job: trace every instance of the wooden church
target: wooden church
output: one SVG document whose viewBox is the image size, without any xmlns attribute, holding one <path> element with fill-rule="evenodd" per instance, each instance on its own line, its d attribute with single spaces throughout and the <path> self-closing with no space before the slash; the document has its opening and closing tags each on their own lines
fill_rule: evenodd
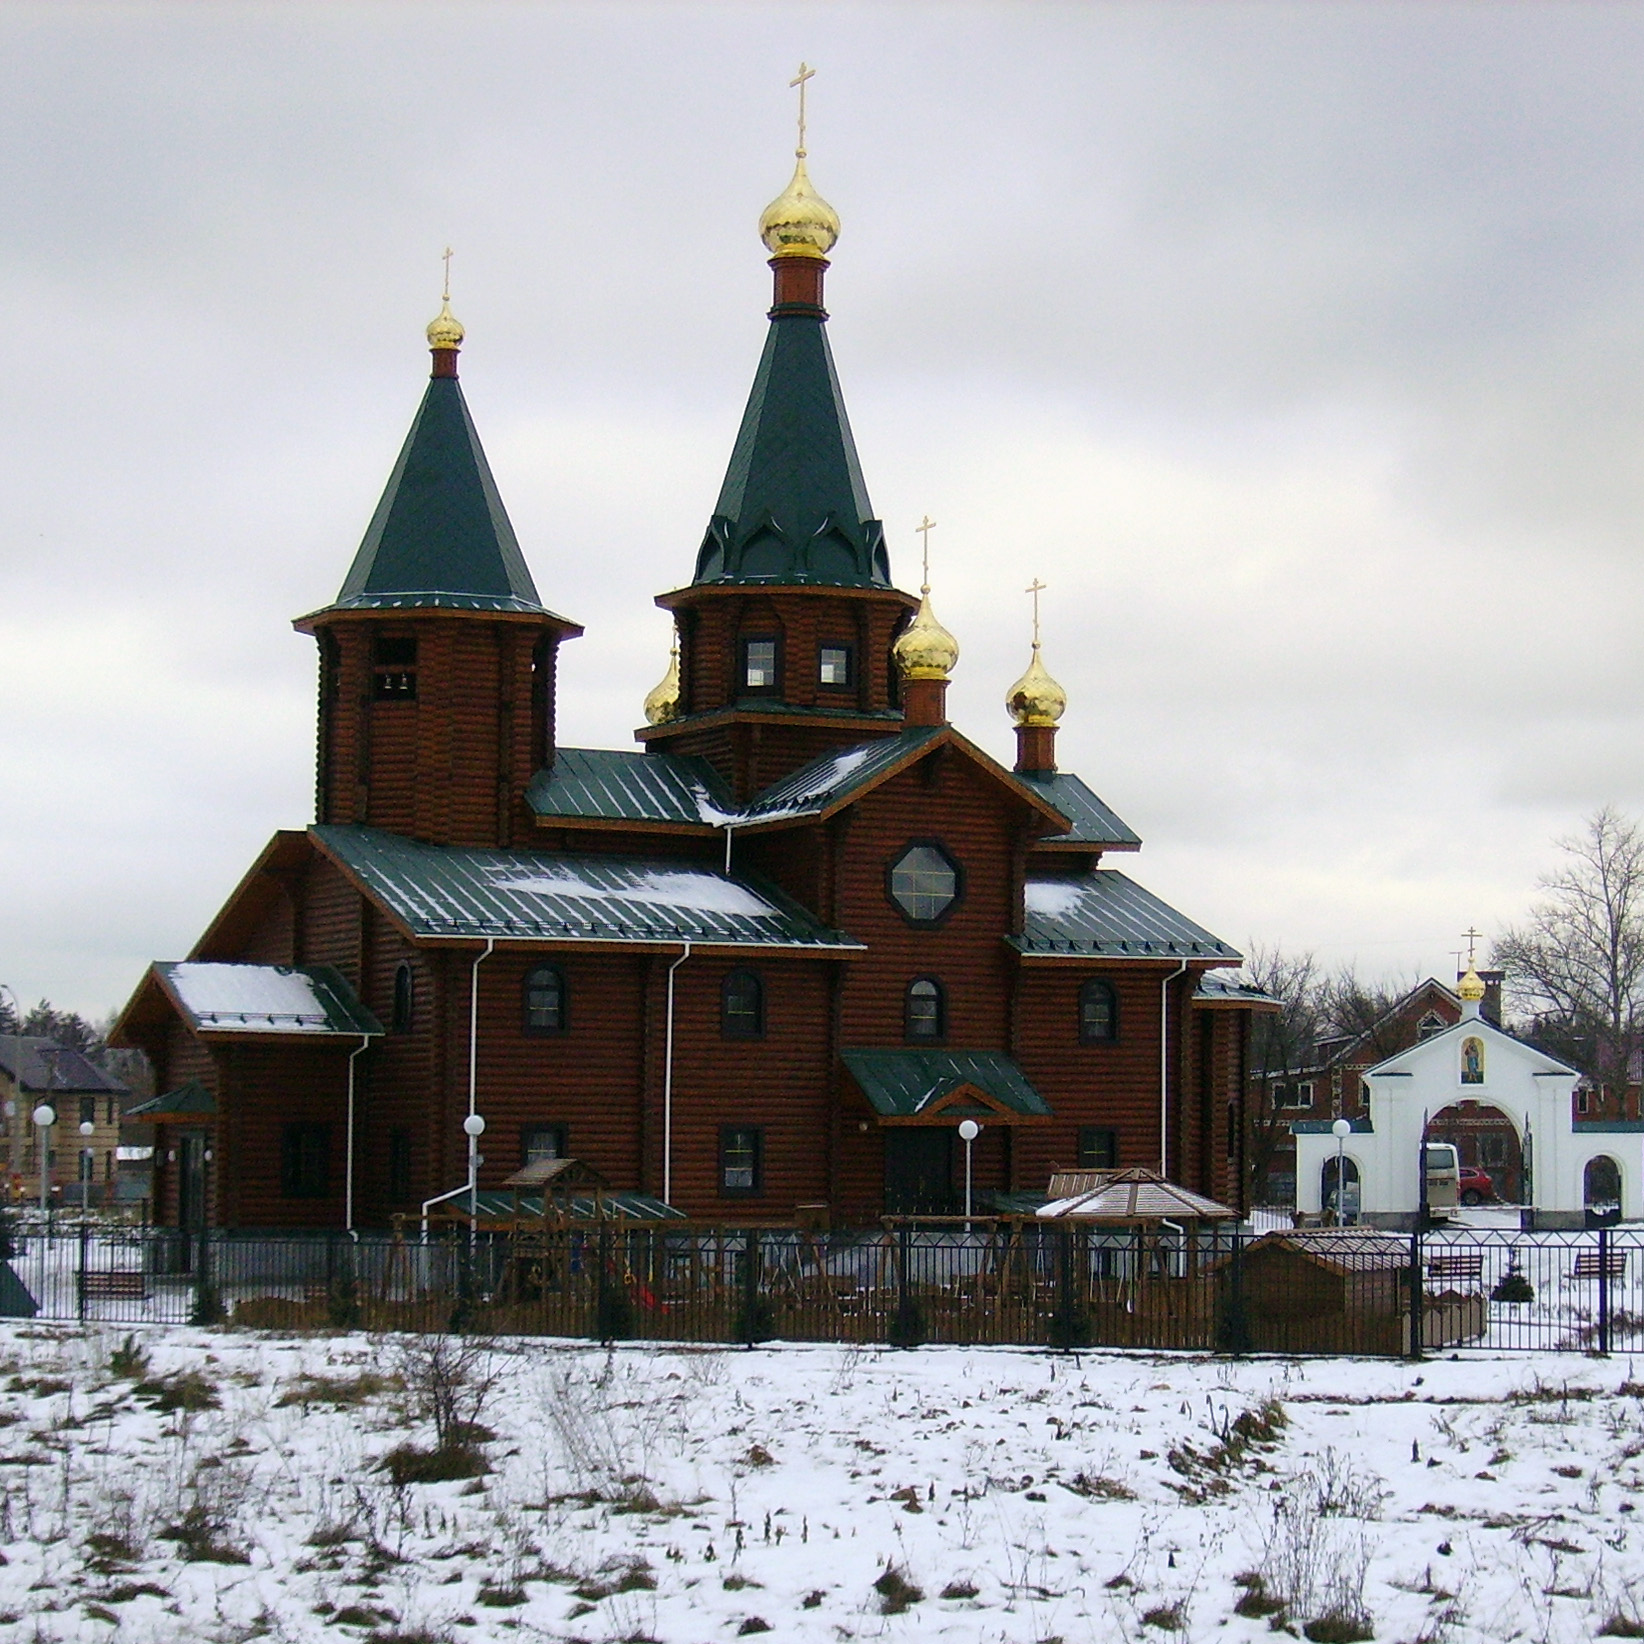
<svg viewBox="0 0 1644 1644">
<path fill-rule="evenodd" d="M 477 1179 L 490 1191 L 527 1165 L 569 1157 L 634 1199 L 704 1218 L 769 1222 L 825 1213 L 837 1224 L 958 1209 L 964 1118 L 982 1126 L 971 1157 L 978 1205 L 1025 1208 L 1043 1198 L 1052 1168 L 1146 1165 L 1211 1198 L 1237 1196 L 1247 1027 L 1260 998 L 1218 973 L 1241 956 L 1103 860 L 1139 850 L 1139 838 L 1054 754 L 1065 698 L 1038 656 L 1005 695 L 1018 737 L 1014 770 L 999 765 L 947 722 L 944 697 L 959 647 L 921 597 L 897 589 L 855 450 L 826 334 L 823 279 L 840 224 L 810 183 L 802 150 L 791 183 L 760 219 L 775 284 L 764 353 L 690 581 L 657 597 L 677 625 L 673 664 L 646 702 L 636 752 L 562 746 L 555 708 L 556 652 L 583 629 L 541 601 L 457 381 L 462 329 L 446 304 L 429 329 L 432 379 L 336 601 L 295 623 L 319 645 L 316 822 L 275 835 L 186 960 L 153 965 L 115 1030 L 154 1061 L 157 1220 L 186 1227 L 379 1227 Z"/>
</svg>

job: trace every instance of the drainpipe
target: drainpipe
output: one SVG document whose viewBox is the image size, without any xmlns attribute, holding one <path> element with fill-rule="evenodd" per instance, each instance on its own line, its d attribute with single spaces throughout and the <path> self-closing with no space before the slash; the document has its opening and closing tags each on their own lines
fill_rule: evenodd
<svg viewBox="0 0 1644 1644">
<path fill-rule="evenodd" d="M 724 826 L 725 842 L 724 871 L 727 875 L 731 872 L 732 858 L 732 850 L 734 827 L 733 823 L 727 822 Z"/>
<path fill-rule="evenodd" d="M 1168 1135 L 1169 1131 L 1168 1110 L 1169 1057 L 1168 1044 L 1168 993 L 1170 984 L 1187 970 L 1187 961 L 1185 956 L 1176 969 L 1163 978 L 1161 985 L 1160 1070 L 1160 1175 L 1168 1180 Z"/>
<path fill-rule="evenodd" d="M 471 969 L 468 1084 L 468 1119 L 476 1116 L 477 1086 L 478 976 L 479 968 L 491 955 L 495 947 L 495 938 L 487 938 L 485 951 L 477 956 Z M 478 1134 L 467 1125 L 468 1175 L 471 1225 L 477 1217 L 477 1202 Z"/>
<path fill-rule="evenodd" d="M 356 1060 L 368 1048 L 374 1035 L 365 1032 L 361 1037 L 361 1044 L 349 1055 L 347 1070 L 346 1178 L 345 1185 L 345 1230 L 352 1235 L 354 1231 L 354 1200 L 356 1109 Z"/>
<path fill-rule="evenodd" d="M 672 1201 L 672 1097 L 675 1006 L 675 972 L 691 955 L 691 941 L 686 939 L 680 956 L 670 965 L 667 976 L 664 1088 L 663 1097 L 663 1201 L 669 1205 Z M 730 835 L 727 829 L 727 850 Z"/>
</svg>

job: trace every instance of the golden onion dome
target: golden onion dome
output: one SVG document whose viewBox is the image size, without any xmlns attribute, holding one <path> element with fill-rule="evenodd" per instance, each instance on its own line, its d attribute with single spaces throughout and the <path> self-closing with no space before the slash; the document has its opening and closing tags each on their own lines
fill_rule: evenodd
<svg viewBox="0 0 1644 1644">
<path fill-rule="evenodd" d="M 1477 972 L 1474 964 L 1470 961 L 1468 969 L 1458 986 L 1458 995 L 1463 1002 L 1480 1002 L 1486 997 L 1486 985 Z"/>
<path fill-rule="evenodd" d="M 1040 655 L 1040 645 L 1036 640 L 1032 647 L 1032 656 L 1028 668 L 1006 693 L 1007 710 L 1019 726 L 1055 726 L 1068 706 L 1066 692 L 1043 666 Z"/>
<path fill-rule="evenodd" d="M 766 207 L 759 220 L 759 233 L 768 250 L 775 256 L 825 257 L 837 241 L 840 233 L 840 219 L 832 207 L 815 192 L 807 173 L 804 153 L 802 149 L 797 155 L 794 173 L 786 189 Z"/>
<path fill-rule="evenodd" d="M 680 717 L 681 683 L 679 664 L 679 650 L 677 642 L 672 647 L 668 669 L 660 682 L 649 692 L 644 701 L 643 710 L 646 722 L 653 726 L 667 724 Z"/>
<path fill-rule="evenodd" d="M 904 679 L 946 679 L 956 664 L 961 650 L 955 638 L 934 616 L 927 586 L 921 590 L 921 602 L 915 617 L 894 643 L 893 653 Z"/>
<path fill-rule="evenodd" d="M 442 302 L 441 312 L 427 326 L 426 335 L 431 349 L 460 349 L 465 336 L 464 328 L 451 311 L 448 298 Z"/>
</svg>

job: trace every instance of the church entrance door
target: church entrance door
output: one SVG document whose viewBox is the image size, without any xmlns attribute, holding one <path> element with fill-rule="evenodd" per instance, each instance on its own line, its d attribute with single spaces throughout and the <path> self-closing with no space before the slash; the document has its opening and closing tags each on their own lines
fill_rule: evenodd
<svg viewBox="0 0 1644 1644">
<path fill-rule="evenodd" d="M 891 1215 L 957 1215 L 958 1203 L 953 1184 L 953 1131 L 946 1127 L 913 1126 L 888 1129 L 885 1133 L 885 1213 Z"/>
</svg>

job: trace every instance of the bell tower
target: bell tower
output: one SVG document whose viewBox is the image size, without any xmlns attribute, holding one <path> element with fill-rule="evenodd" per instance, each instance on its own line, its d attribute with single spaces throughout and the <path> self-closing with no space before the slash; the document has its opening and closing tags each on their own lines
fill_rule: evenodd
<svg viewBox="0 0 1644 1644">
<path fill-rule="evenodd" d="M 317 639 L 320 652 L 316 821 L 365 824 L 433 843 L 504 845 L 529 830 L 522 797 L 535 769 L 554 763 L 555 656 L 560 642 L 583 631 L 541 604 L 464 400 L 456 368 L 465 330 L 450 311 L 448 286 L 440 313 L 426 330 L 432 359 L 431 378 L 393 472 L 335 602 L 294 624 Z"/>
</svg>

